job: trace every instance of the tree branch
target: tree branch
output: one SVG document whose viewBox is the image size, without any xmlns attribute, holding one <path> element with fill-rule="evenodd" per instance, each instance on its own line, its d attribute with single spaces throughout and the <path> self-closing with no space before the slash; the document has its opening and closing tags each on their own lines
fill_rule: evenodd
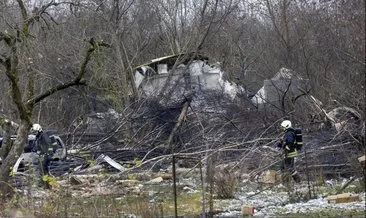
<svg viewBox="0 0 366 218">
<path fill-rule="evenodd" d="M 68 1 L 62 2 L 56 2 L 53 0 L 52 0 L 48 3 L 44 5 L 39 9 L 35 9 L 33 12 L 32 16 L 29 16 L 27 13 L 26 7 L 24 6 L 24 2 L 21 0 L 17 0 L 24 22 L 23 23 L 22 30 L 25 35 L 28 36 L 29 32 L 29 26 L 36 21 L 39 21 L 43 14 L 45 14 L 50 15 L 45 11 L 49 8 L 53 6 L 58 6 L 64 4 L 71 5 L 75 5 L 75 3 L 71 2 L 66 2 Z M 56 21 L 51 17 L 53 16 L 49 16 L 52 21 L 56 23 Z"/>
<path fill-rule="evenodd" d="M 37 96 L 33 99 L 27 101 L 27 104 L 32 103 L 30 102 L 34 103 L 34 104 L 39 102 L 49 96 L 57 92 L 68 88 L 73 86 L 82 85 L 86 85 L 86 81 L 82 80 L 75 80 L 73 81 L 69 81 L 71 82 L 61 84 L 57 86 L 53 87 L 49 89 L 43 93 Z"/>
<path fill-rule="evenodd" d="M 212 24 L 213 26 L 214 19 L 216 15 L 217 12 L 218 0 L 216 0 L 215 3 L 214 7 L 213 16 L 200 42 L 197 47 L 197 49 L 199 52 L 202 48 L 205 41 L 211 30 Z M 204 16 L 207 6 L 208 1 L 205 1 L 204 6 L 201 12 L 201 22 L 200 26 L 203 26 L 203 22 Z"/>
<path fill-rule="evenodd" d="M 35 11 L 35 12 L 32 16 L 28 18 L 28 16 L 25 20 L 24 25 L 27 26 L 28 26 L 34 22 L 34 21 L 39 19 L 43 13 L 46 13 L 46 11 L 49 7 L 53 6 L 57 6 L 63 3 L 57 3 L 52 0 L 53 1 L 51 1 L 47 4 L 43 5 L 40 9 Z M 19 1 L 21 0 L 17 0 Z"/>
<path fill-rule="evenodd" d="M 26 8 L 23 1 L 21 0 L 17 0 L 17 2 L 21 11 L 22 16 L 24 21 L 28 19 L 28 16 Z"/>
<path fill-rule="evenodd" d="M 45 98 L 57 92 L 68 88 L 72 86 L 81 85 L 86 85 L 86 81 L 82 80 L 86 72 L 86 68 L 91 58 L 92 53 L 97 49 L 100 47 L 107 47 L 111 46 L 107 44 L 102 41 L 94 42 L 94 40 L 89 41 L 91 45 L 88 49 L 85 56 L 84 60 L 81 66 L 80 67 L 79 72 L 75 79 L 66 83 L 58 84 L 60 85 L 51 88 L 40 94 L 32 99 L 29 99 L 26 103 L 28 107 L 33 104 L 35 104 L 39 102 Z"/>
<path fill-rule="evenodd" d="M 171 150 L 173 154 L 173 145 L 171 145 L 173 138 L 176 132 L 181 125 L 184 120 L 185 120 L 188 110 L 188 108 L 192 100 L 191 97 L 190 99 L 186 99 L 184 103 L 179 117 L 176 124 L 173 129 L 168 139 L 166 144 L 166 148 L 169 148 L 171 146 Z"/>
</svg>

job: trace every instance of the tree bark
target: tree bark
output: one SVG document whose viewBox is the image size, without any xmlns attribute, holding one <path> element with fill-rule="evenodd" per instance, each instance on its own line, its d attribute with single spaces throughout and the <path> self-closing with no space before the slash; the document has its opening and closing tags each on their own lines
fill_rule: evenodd
<svg viewBox="0 0 366 218">
<path fill-rule="evenodd" d="M 5 119 L 4 118 L 1 122 L 1 127 L 2 127 L 4 131 L 3 133 L 3 137 L 2 144 L 0 150 L 0 158 L 3 159 L 7 156 L 10 151 L 12 145 L 11 136 L 11 122 Z"/>
<path fill-rule="evenodd" d="M 18 66 L 17 45 L 10 43 L 9 46 L 12 51 L 11 56 L 5 64 L 6 69 L 5 73 L 11 85 L 12 99 L 17 107 L 20 119 L 20 124 L 17 131 L 17 137 L 12 146 L 8 154 L 4 156 L 0 170 L 0 183 L 3 183 L 0 187 L 0 198 L 8 198 L 12 196 L 11 187 L 9 183 L 12 168 L 24 150 L 24 147 L 28 140 L 28 136 L 31 125 L 31 117 L 34 106 L 45 98 L 61 90 L 63 90 L 72 86 L 81 85 L 86 84 L 83 80 L 86 70 L 87 64 L 89 63 L 92 54 L 97 48 L 107 46 L 109 46 L 103 42 L 90 41 L 91 46 L 87 50 L 86 55 L 80 67 L 79 72 L 74 79 L 70 81 L 51 88 L 37 96 L 24 101 L 23 100 L 22 94 L 19 83 L 19 78 L 17 66 Z M 28 93 L 32 93 L 34 90 L 28 90 Z M 32 89 L 32 85 L 27 88 Z"/>
<path fill-rule="evenodd" d="M 12 146 L 9 153 L 5 159 L 4 159 L 0 168 L 0 183 L 2 183 L 0 186 L 0 197 L 3 198 L 7 198 L 13 195 L 12 191 L 11 184 L 8 183 L 10 179 L 11 173 L 12 168 L 15 162 L 19 157 L 19 154 L 21 154 L 24 148 L 24 145 L 27 143 L 28 135 L 31 123 L 26 120 L 23 120 L 20 124 L 20 125 L 17 131 L 17 137 Z"/>
</svg>

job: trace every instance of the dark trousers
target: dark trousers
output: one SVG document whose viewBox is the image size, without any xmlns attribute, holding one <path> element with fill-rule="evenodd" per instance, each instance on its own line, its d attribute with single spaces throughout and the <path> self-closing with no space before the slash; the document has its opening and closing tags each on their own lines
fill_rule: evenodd
<svg viewBox="0 0 366 218">
<path fill-rule="evenodd" d="M 300 177 L 298 173 L 295 169 L 295 159 L 294 157 L 290 158 L 286 157 L 283 161 L 282 163 L 281 170 L 285 172 L 290 175 L 294 180 L 296 182 L 300 182 Z"/>
<path fill-rule="evenodd" d="M 292 172 L 294 169 L 295 162 L 293 156 L 292 158 L 288 158 L 286 157 L 283 161 L 282 163 L 281 170 L 286 171 Z"/>
<path fill-rule="evenodd" d="M 48 167 L 50 162 L 50 159 L 46 156 L 45 156 L 42 158 L 41 156 L 40 161 L 39 167 L 40 165 L 40 171 L 42 176 L 45 175 L 49 175 L 49 171 Z"/>
<path fill-rule="evenodd" d="M 47 155 L 40 155 L 39 158 L 37 165 L 37 174 L 39 182 L 39 185 L 44 187 L 45 188 L 49 188 L 48 182 L 43 180 L 43 176 L 45 175 L 49 175 L 49 169 L 48 167 L 51 160 Z"/>
</svg>

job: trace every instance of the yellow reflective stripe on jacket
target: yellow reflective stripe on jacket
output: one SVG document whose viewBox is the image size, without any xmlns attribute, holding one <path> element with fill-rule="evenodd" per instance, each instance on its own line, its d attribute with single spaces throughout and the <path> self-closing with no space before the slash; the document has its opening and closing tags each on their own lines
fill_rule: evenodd
<svg viewBox="0 0 366 218">
<path fill-rule="evenodd" d="M 286 154 L 286 157 L 290 157 L 289 158 L 297 156 L 297 151 L 296 150 L 292 152 Z"/>
</svg>

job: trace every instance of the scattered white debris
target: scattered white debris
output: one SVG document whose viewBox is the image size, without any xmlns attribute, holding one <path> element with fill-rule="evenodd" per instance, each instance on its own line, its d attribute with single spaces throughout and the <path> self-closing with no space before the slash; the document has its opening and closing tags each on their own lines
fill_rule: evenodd
<svg viewBox="0 0 366 218">
<path fill-rule="evenodd" d="M 359 193 L 360 201 L 347 203 L 341 203 L 335 204 L 329 203 L 327 198 L 319 196 L 318 198 L 309 200 L 307 202 L 289 203 L 288 193 L 284 190 L 285 191 L 272 191 L 270 190 L 264 191 L 252 197 L 248 197 L 258 192 L 258 190 L 255 191 L 245 192 L 237 196 L 236 199 L 230 201 L 227 207 L 225 212 L 219 214 L 219 217 L 241 217 L 241 209 L 242 205 L 253 205 L 255 209 L 253 217 L 272 217 L 277 214 L 306 213 L 311 212 L 315 212 L 326 209 L 352 210 L 356 210 L 365 211 L 365 193 Z M 329 181 L 328 184 L 330 185 L 334 185 L 335 181 Z"/>
<path fill-rule="evenodd" d="M 104 161 L 103 160 L 109 164 L 113 167 L 122 172 L 125 171 L 125 168 L 121 165 L 109 157 L 109 156 L 102 154 L 96 159 L 97 164 L 98 163 L 100 163 L 100 161 Z"/>
<path fill-rule="evenodd" d="M 156 178 L 155 178 L 147 182 L 147 184 L 155 184 L 159 183 L 163 181 L 163 178 L 162 177 L 158 177 Z"/>
</svg>

